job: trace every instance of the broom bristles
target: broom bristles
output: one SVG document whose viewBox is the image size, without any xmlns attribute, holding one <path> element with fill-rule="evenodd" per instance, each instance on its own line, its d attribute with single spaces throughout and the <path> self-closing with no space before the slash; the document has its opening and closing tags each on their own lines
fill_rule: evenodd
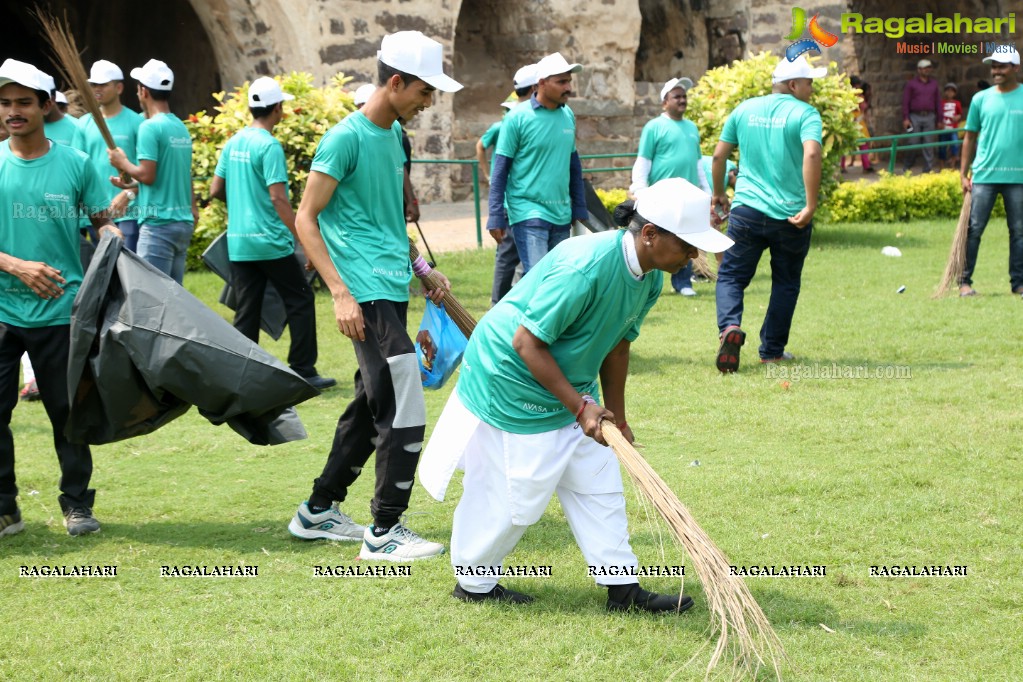
<svg viewBox="0 0 1023 682">
<path fill-rule="evenodd" d="M 967 190 L 964 194 L 962 209 L 956 227 L 949 255 L 942 278 L 932 298 L 938 298 L 946 294 L 954 287 L 958 287 L 965 269 L 965 261 L 972 197 L 971 191 Z"/>
<path fill-rule="evenodd" d="M 769 666 L 780 679 L 784 651 L 781 643 L 765 615 L 741 578 L 731 575 L 729 559 L 714 543 L 657 473 L 632 446 L 612 422 L 605 420 L 601 424 L 602 434 L 643 495 L 648 499 L 686 550 L 703 585 L 711 617 L 712 632 L 717 632 L 719 636 L 707 668 L 708 675 L 731 648 L 735 654 L 735 666 L 755 678 L 761 669 Z"/>
<path fill-rule="evenodd" d="M 692 260 L 694 274 L 704 277 L 711 282 L 715 282 L 717 279 L 717 273 L 710 268 L 706 252 L 700 251 L 698 257 Z"/>
<path fill-rule="evenodd" d="M 92 89 L 80 57 L 80 53 L 68 25 L 66 11 L 63 21 L 55 18 L 37 5 L 32 11 L 42 28 L 51 50 L 56 60 L 55 64 L 62 78 L 81 94 L 82 104 L 92 116 L 108 148 L 113 149 L 117 147 L 106 123 L 98 102 L 94 96 L 90 96 Z"/>
<path fill-rule="evenodd" d="M 466 310 L 449 290 L 445 295 L 443 302 L 448 314 L 468 340 L 476 325 L 476 321 Z M 422 279 L 429 288 L 437 288 L 442 284 L 438 277 L 431 273 Z M 409 255 L 412 262 L 421 256 L 416 246 L 409 240 Z"/>
</svg>

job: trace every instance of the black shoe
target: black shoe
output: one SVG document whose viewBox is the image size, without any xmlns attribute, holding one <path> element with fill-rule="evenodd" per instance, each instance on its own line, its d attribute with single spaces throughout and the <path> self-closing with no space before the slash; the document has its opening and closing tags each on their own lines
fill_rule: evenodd
<svg viewBox="0 0 1023 682">
<path fill-rule="evenodd" d="M 24 525 L 20 514 L 20 510 L 16 509 L 10 514 L 0 515 L 0 537 L 4 536 L 13 535 L 24 530 Z"/>
<path fill-rule="evenodd" d="M 739 367 L 740 348 L 745 343 L 746 334 L 738 325 L 730 325 L 721 332 L 719 349 L 716 359 L 716 368 L 723 373 L 732 373 L 737 371 Z"/>
<path fill-rule="evenodd" d="M 76 507 L 64 511 L 64 524 L 69 535 L 76 536 L 98 532 L 100 531 L 100 524 L 92 514 L 92 510 L 87 507 Z"/>
<path fill-rule="evenodd" d="M 694 605 L 692 598 L 685 594 L 673 595 L 667 595 L 649 592 L 641 588 L 637 582 L 628 585 L 610 586 L 608 590 L 607 610 L 612 611 L 619 611 L 640 610 L 657 613 L 686 611 Z"/>
<path fill-rule="evenodd" d="M 454 598 L 467 602 L 483 602 L 492 601 L 516 604 L 527 604 L 533 602 L 534 598 L 528 595 L 511 590 L 497 584 L 493 589 L 488 592 L 482 593 L 474 593 L 465 591 L 458 583 L 451 594 Z"/>
<path fill-rule="evenodd" d="M 327 377 L 324 377 L 317 375 L 309 377 L 303 377 L 307 382 L 315 388 L 322 391 L 328 388 L 334 387 L 337 383 L 335 379 Z"/>
</svg>

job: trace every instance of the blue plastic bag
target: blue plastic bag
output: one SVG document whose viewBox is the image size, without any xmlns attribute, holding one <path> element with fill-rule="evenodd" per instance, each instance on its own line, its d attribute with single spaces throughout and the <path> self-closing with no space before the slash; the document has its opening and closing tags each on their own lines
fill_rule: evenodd
<svg viewBox="0 0 1023 682">
<path fill-rule="evenodd" d="M 447 313 L 443 304 L 439 307 L 427 298 L 423 319 L 416 337 L 415 345 L 423 387 L 435 390 L 441 388 L 458 366 L 461 360 L 467 344 L 467 339 Z"/>
</svg>

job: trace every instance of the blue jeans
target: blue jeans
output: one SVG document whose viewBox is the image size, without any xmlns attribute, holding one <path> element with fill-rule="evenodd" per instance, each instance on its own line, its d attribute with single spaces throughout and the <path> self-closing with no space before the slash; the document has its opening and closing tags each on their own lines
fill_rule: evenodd
<svg viewBox="0 0 1023 682">
<path fill-rule="evenodd" d="M 568 238 L 570 234 L 571 225 L 553 226 L 531 226 L 524 222 L 512 225 L 512 233 L 524 273 L 528 273 L 533 266 L 555 246 Z"/>
<path fill-rule="evenodd" d="M 673 289 L 677 292 L 684 288 L 691 288 L 692 284 L 693 266 L 692 261 L 689 261 L 686 266 L 677 273 L 671 274 L 671 284 Z"/>
<path fill-rule="evenodd" d="M 491 307 L 501 300 L 510 290 L 512 286 L 516 269 L 520 262 L 514 238 L 511 229 L 506 229 L 504 238 L 501 243 L 497 245 L 491 300 Z"/>
<path fill-rule="evenodd" d="M 787 344 L 791 324 L 800 290 L 802 269 L 811 241 L 812 223 L 801 229 L 784 220 L 773 219 L 756 210 L 746 206 L 737 206 L 730 212 L 727 234 L 736 244 L 726 251 L 719 269 L 716 290 L 717 316 L 719 332 L 732 325 L 741 326 L 744 292 L 755 274 L 763 252 L 769 249 L 772 277 L 770 300 L 760 334 L 761 342 L 759 353 L 761 358 L 781 358 Z"/>
<path fill-rule="evenodd" d="M 133 252 L 137 252 L 137 248 L 139 239 L 139 225 L 137 220 L 124 220 L 115 224 L 121 231 L 124 236 L 123 245 Z"/>
<path fill-rule="evenodd" d="M 981 238 L 986 227 L 998 193 L 1002 195 L 1006 211 L 1009 234 L 1009 270 L 1010 286 L 1013 291 L 1023 287 L 1023 184 L 989 184 L 973 183 L 972 199 L 967 242 L 965 267 L 960 284 L 970 285 L 977 260 Z"/>
<path fill-rule="evenodd" d="M 138 248 L 137 252 L 140 257 L 180 284 L 182 284 L 188 247 L 191 241 L 194 225 L 190 222 L 175 222 L 160 225 L 142 224 L 139 231 Z"/>
</svg>

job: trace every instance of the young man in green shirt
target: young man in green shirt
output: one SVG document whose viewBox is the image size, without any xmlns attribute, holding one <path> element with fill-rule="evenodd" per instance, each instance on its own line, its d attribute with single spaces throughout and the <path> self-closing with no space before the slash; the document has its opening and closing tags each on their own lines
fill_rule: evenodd
<svg viewBox="0 0 1023 682">
<path fill-rule="evenodd" d="M 148 118 L 138 128 L 136 155 L 139 163 L 133 164 L 121 147 L 108 151 L 110 162 L 117 170 L 126 173 L 138 183 L 138 205 L 142 215 L 137 248 L 139 256 L 180 284 L 183 280 L 187 251 L 198 215 L 192 188 L 191 171 L 192 147 L 190 135 L 181 120 L 170 111 L 169 101 L 174 83 L 173 71 L 163 62 L 152 58 L 143 67 L 132 69 L 131 75 L 138 83 L 138 98 Z M 123 189 L 134 188 L 115 179 L 115 185 Z"/>
<path fill-rule="evenodd" d="M 714 207 L 727 211 L 730 203 L 725 190 L 726 160 L 738 145 L 742 163 L 728 220 L 728 234 L 737 244 L 725 254 L 718 271 L 716 296 L 719 343 L 716 366 L 723 373 L 738 371 L 740 349 L 747 335 L 741 328 L 744 292 L 754 276 L 764 250 L 770 250 L 772 271 L 771 295 L 760 336 L 759 356 L 762 364 L 795 359 L 785 349 L 800 289 L 801 273 L 810 244 L 813 216 L 817 207 L 821 173 L 822 120 L 819 113 L 809 102 L 813 91 L 812 80 L 826 75 L 826 68 L 812 68 L 803 55 L 792 62 L 783 57 L 773 72 L 773 94 L 743 101 L 727 118 L 713 156 Z"/>
<path fill-rule="evenodd" d="M 54 105 L 46 115 L 44 122 L 44 128 L 46 137 L 60 144 L 68 146 L 73 146 L 79 128 L 78 120 L 64 113 L 56 104 L 56 84 L 52 76 L 45 74 L 48 78 L 49 90 L 51 97 L 54 101 Z"/>
<path fill-rule="evenodd" d="M 138 131 L 144 119 L 140 114 L 122 105 L 120 98 L 123 92 L 123 71 L 115 64 L 106 60 L 98 60 L 91 66 L 89 80 L 107 126 L 116 145 L 124 150 L 130 163 L 137 164 L 136 152 Z M 124 246 L 133 252 L 137 250 L 138 236 L 138 212 L 132 201 L 138 197 L 133 189 L 120 189 L 107 182 L 110 212 L 116 224 L 125 236 Z M 74 146 L 88 154 L 99 175 L 106 180 L 119 172 L 111 164 L 106 143 L 91 113 L 86 113 L 79 120 L 79 131 Z"/>
<path fill-rule="evenodd" d="M 262 77 L 253 81 L 248 88 L 248 101 L 253 122 L 230 138 L 221 152 L 210 188 L 210 196 L 227 202 L 228 216 L 227 235 L 232 284 L 237 297 L 234 327 L 258 344 L 262 309 L 267 283 L 271 282 L 283 300 L 291 339 L 288 361 L 291 368 L 320 391 L 335 385 L 336 380 L 319 376 L 315 367 L 317 356 L 317 339 L 314 295 L 295 252 L 295 215 L 288 197 L 288 173 L 283 147 L 273 136 L 273 128 L 284 118 L 283 102 L 295 97 L 284 93 L 274 78 Z"/>
<path fill-rule="evenodd" d="M 1009 278 L 1012 292 L 1023 297 L 1023 159 L 1023 90 L 1019 83 L 1020 56 L 1017 50 L 994 52 L 982 61 L 990 66 L 994 86 L 975 95 L 968 112 L 961 162 L 961 183 L 964 192 L 973 190 L 967 242 L 965 267 L 960 283 L 960 296 L 967 297 L 977 295 L 971 284 L 982 237 L 998 194 L 1002 194 L 1009 231 Z"/>
<path fill-rule="evenodd" d="M 32 65 L 8 59 L 0 67 L 0 116 L 11 137 L 0 145 L 0 205 L 7 207 L 0 215 L 0 321 L 0 536 L 11 535 L 25 528 L 17 503 L 14 442 L 9 423 L 18 398 L 19 359 L 25 351 L 30 356 L 52 431 L 61 472 L 59 501 L 69 535 L 97 532 L 101 527 L 92 514 L 95 491 L 89 488 L 93 464 L 89 446 L 70 443 L 63 434 L 69 411 L 67 378 L 72 304 L 83 277 L 79 241 L 79 211 L 85 209 L 97 230 L 121 235 L 108 218 L 102 181 L 83 153 L 66 145 L 54 144 L 45 134 L 44 117 L 54 105 L 44 74 Z"/>
<path fill-rule="evenodd" d="M 687 90 L 694 85 L 689 78 L 673 78 L 666 82 L 660 92 L 663 110 L 661 115 L 645 124 L 641 133 L 637 158 L 632 171 L 631 193 L 669 177 L 681 177 L 694 185 L 698 185 L 698 164 L 701 156 L 699 131 L 694 123 L 683 118 L 687 105 Z M 693 265 L 689 263 L 678 273 L 672 274 L 671 283 L 674 291 L 684 296 L 697 296 L 692 286 Z"/>
<path fill-rule="evenodd" d="M 598 585 L 608 587 L 608 610 L 684 611 L 694 604 L 689 596 L 653 594 L 642 589 L 631 569 L 609 575 L 607 567 L 638 567 L 638 561 L 630 546 L 621 472 L 613 452 L 605 446 L 600 424 L 605 419 L 615 423 L 630 443 L 635 439 L 626 419 L 625 391 L 631 346 L 663 287 L 662 272 L 676 273 L 702 249 L 713 253 L 728 248 L 733 242 L 710 225 L 710 196 L 681 178 L 669 178 L 637 192 L 638 198 L 614 211 L 619 224 L 629 228 L 575 238 L 558 245 L 479 321 L 466 349 L 458 382 L 434 430 L 420 469 L 423 485 L 436 499 L 442 499 L 454 469 L 464 467 L 463 494 L 453 517 L 451 552 L 457 583 L 452 596 L 463 601 L 531 602 L 532 598 L 497 583 L 504 560 L 528 528 L 540 519 L 555 491 L 574 536 Z"/>
<path fill-rule="evenodd" d="M 318 145 L 295 224 L 306 253 L 331 292 L 338 330 L 353 341 L 359 366 L 355 379 L 355 397 L 339 419 L 334 441 L 322 474 L 314 481 L 311 496 L 300 505 L 288 528 L 293 535 L 307 539 L 362 540 L 360 558 L 406 561 L 437 555 L 445 550 L 441 544 L 425 540 L 403 524 L 401 518 L 408 506 L 425 431 L 425 402 L 415 349 L 407 331 L 408 287 L 412 271 L 421 277 L 432 272 L 421 258 L 410 266 L 403 203 L 404 160 L 399 119 L 407 121 L 432 104 L 434 91 L 455 92 L 462 87 L 442 72 L 442 45 L 417 31 L 403 31 L 384 37 L 378 56 L 379 83 L 365 105 L 328 131 Z M 364 529 L 338 508 L 375 449 L 376 453 L 376 490 L 371 505 L 373 524 Z M 434 302 L 443 298 L 443 288 L 429 292 Z"/>
<path fill-rule="evenodd" d="M 491 301 L 491 307 L 504 297 L 512 287 L 520 261 L 515 242 L 510 229 L 490 228 L 489 233 L 497 243 Z M 501 102 L 501 106 L 505 108 L 505 114 L 520 104 L 528 101 L 537 88 L 536 64 L 530 64 L 520 68 L 513 77 L 513 84 L 517 100 Z M 487 150 L 496 147 L 503 121 L 503 117 L 487 129 L 476 145 L 476 154 L 482 181 L 489 184 L 496 158 L 496 152 L 488 167 L 486 158 Z"/>
<path fill-rule="evenodd" d="M 514 109 L 503 120 L 501 134 L 496 148 L 490 186 L 488 230 L 511 230 L 525 274 L 552 248 L 569 237 L 572 221 L 588 219 L 581 165 L 575 145 L 575 116 L 567 103 L 572 94 L 572 74 L 581 71 L 581 64 L 571 64 L 559 53 L 553 53 L 537 62 L 537 91 L 528 103 Z"/>
</svg>

